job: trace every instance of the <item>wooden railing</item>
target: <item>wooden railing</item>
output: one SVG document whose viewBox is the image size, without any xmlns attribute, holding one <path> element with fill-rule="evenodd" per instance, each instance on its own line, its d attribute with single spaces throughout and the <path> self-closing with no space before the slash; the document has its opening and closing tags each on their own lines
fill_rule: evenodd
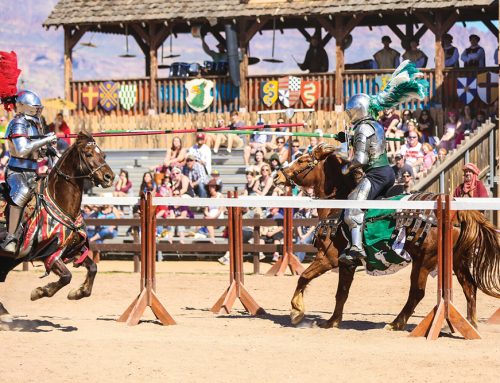
<svg viewBox="0 0 500 383">
<path fill-rule="evenodd" d="M 462 169 L 464 164 L 470 162 L 474 163 L 481 171 L 479 178 L 483 179 L 488 176 L 486 184 L 491 190 L 493 188 L 497 158 L 498 155 L 495 150 L 495 130 L 496 126 L 490 121 L 488 121 L 480 126 L 475 133 L 468 137 L 454 150 L 447 154 L 443 162 L 438 162 L 414 185 L 414 189 L 420 191 L 427 191 L 437 193 L 453 194 L 454 190 L 463 180 L 463 176 Z M 496 132 L 498 137 L 498 128 Z"/>
<path fill-rule="evenodd" d="M 272 80 L 277 80 L 282 77 L 291 75 L 299 77 L 304 81 L 320 81 L 320 97 L 314 106 L 315 110 L 333 111 L 336 103 L 335 94 L 335 73 L 329 73 L 253 75 L 247 77 L 248 100 L 247 111 L 252 112 L 268 109 L 262 102 L 261 88 L 263 83 Z M 185 88 L 185 83 L 194 77 L 170 77 L 157 79 L 157 88 L 158 100 L 156 113 L 181 114 L 192 112 L 186 102 L 187 92 Z M 393 70 L 381 70 L 367 69 L 365 70 L 345 70 L 343 74 L 344 104 L 353 95 L 357 93 L 365 93 L 372 94 L 378 91 L 385 83 Z M 232 85 L 228 76 L 209 76 L 205 77 L 215 82 L 213 94 L 215 100 L 205 112 L 220 113 L 228 112 L 240 108 L 240 101 L 239 88 Z M 464 104 L 459 101 L 457 93 L 457 78 L 461 77 L 476 78 L 478 73 L 489 72 L 499 72 L 497 67 L 488 67 L 479 69 L 471 68 L 445 69 L 444 73 L 443 94 L 443 104 L 445 109 L 456 108 L 462 108 Z M 122 85 L 129 84 L 136 84 L 138 92 L 137 101 L 131 111 L 135 114 L 148 114 L 150 105 L 149 98 L 149 79 L 145 78 L 112 80 Z M 430 83 L 430 96 L 423 101 L 417 101 L 401 104 L 401 108 L 416 109 L 429 108 L 433 103 L 436 92 L 435 76 L 434 69 L 422 69 L 424 76 Z M 71 81 L 72 101 L 76 103 L 78 111 L 86 111 L 82 101 L 82 87 L 90 85 L 98 85 L 104 81 L 97 80 Z M 470 105 L 474 108 L 484 108 L 485 104 L 477 97 Z M 300 100 L 293 106 L 297 108 L 303 108 L 307 106 Z M 124 110 L 119 104 L 115 111 L 120 115 Z M 283 108 L 279 100 L 271 108 Z M 102 109 L 96 107 L 97 113 L 101 113 Z"/>
</svg>

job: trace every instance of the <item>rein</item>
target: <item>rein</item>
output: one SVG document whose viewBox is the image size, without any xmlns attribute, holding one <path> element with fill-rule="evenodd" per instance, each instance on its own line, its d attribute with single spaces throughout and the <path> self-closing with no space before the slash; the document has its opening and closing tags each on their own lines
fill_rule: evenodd
<svg viewBox="0 0 500 383">
<path fill-rule="evenodd" d="M 293 173 L 293 177 L 296 177 L 307 171 L 307 173 L 302 177 L 303 179 L 316 167 L 319 162 L 314 156 L 312 152 L 309 154 L 312 159 L 307 165 L 307 166 L 298 171 L 294 171 Z M 281 172 L 287 181 L 292 187 L 297 186 L 301 186 L 296 184 L 296 183 L 292 178 L 288 176 L 283 167 L 278 170 Z"/>
<path fill-rule="evenodd" d="M 81 154 L 82 153 L 78 152 L 79 156 L 79 169 L 83 169 L 82 163 L 83 163 L 89 172 L 85 174 L 78 176 L 71 176 L 62 172 L 60 168 L 60 163 L 61 165 L 62 161 L 58 161 L 58 162 L 54 168 L 57 174 L 61 176 L 67 180 L 65 181 L 68 181 L 72 179 L 82 179 L 86 178 L 90 179 L 93 184 L 95 185 L 94 175 L 98 171 L 103 167 L 106 166 L 106 162 L 104 162 L 100 165 L 94 169 L 91 169 L 87 162 L 83 159 Z"/>
</svg>

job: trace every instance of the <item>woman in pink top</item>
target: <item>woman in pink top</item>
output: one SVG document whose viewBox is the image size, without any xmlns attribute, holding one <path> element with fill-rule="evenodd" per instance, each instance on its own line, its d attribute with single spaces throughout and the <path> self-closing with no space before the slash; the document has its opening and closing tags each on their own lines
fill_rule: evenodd
<svg viewBox="0 0 500 383">
<path fill-rule="evenodd" d="M 132 187 L 132 183 L 129 179 L 128 171 L 121 169 L 120 172 L 118 181 L 115 184 L 115 191 L 113 192 L 113 196 L 118 196 L 120 197 L 127 196 L 129 192 Z"/>
</svg>

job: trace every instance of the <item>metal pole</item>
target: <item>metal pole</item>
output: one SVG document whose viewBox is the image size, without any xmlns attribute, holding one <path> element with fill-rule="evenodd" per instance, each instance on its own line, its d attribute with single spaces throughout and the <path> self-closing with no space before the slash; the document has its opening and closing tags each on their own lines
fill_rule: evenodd
<svg viewBox="0 0 500 383">
<path fill-rule="evenodd" d="M 439 175 L 439 192 L 440 194 L 444 194 L 445 192 L 445 178 L 444 171 L 442 171 Z"/>
<path fill-rule="evenodd" d="M 466 164 L 470 162 L 470 151 L 468 149 L 465 153 L 464 158 L 465 165 Z"/>
<path fill-rule="evenodd" d="M 490 190 L 493 190 L 494 185 L 495 173 L 495 129 L 492 129 L 489 134 L 489 182 Z"/>
</svg>

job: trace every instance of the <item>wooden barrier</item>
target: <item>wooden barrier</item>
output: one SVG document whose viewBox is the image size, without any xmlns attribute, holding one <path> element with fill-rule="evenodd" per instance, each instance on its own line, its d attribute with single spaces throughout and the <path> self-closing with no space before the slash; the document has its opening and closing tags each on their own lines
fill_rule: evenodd
<svg viewBox="0 0 500 383">
<path fill-rule="evenodd" d="M 148 192 L 141 199 L 141 268 L 140 293 L 120 317 L 117 322 L 125 322 L 129 325 L 137 325 L 144 312 L 145 308 L 149 306 L 157 318 L 164 325 L 171 325 L 176 323 L 161 303 L 156 294 L 155 264 L 156 246 L 156 240 L 155 236 L 156 230 L 156 220 L 155 209 L 152 204 L 152 194 Z"/>
<path fill-rule="evenodd" d="M 260 315 L 265 314 L 265 310 L 257 304 L 244 285 L 243 258 L 242 214 L 241 213 L 241 208 L 237 207 L 228 207 L 228 227 L 229 247 L 230 259 L 229 263 L 230 267 L 229 274 L 230 285 L 223 293 L 211 309 L 212 312 L 219 313 L 222 311 L 229 314 L 237 297 L 244 307 L 246 311 L 253 315 Z M 228 198 L 232 197 L 231 192 L 228 192 Z M 236 199 L 237 195 L 235 192 L 234 196 Z"/>
<path fill-rule="evenodd" d="M 451 199 L 449 195 L 439 195 L 437 202 L 438 238 L 438 274 L 437 278 L 438 290 L 437 304 L 431 311 L 417 326 L 410 334 L 411 337 L 418 337 L 425 336 L 429 340 L 434 340 L 438 338 L 445 321 L 446 320 L 452 333 L 456 329 L 463 335 L 465 339 L 482 339 L 477 330 L 460 314 L 453 302 L 452 278 L 453 272 L 453 240 L 452 236 L 453 228 L 452 222 L 455 212 L 450 211 L 450 205 Z"/>
</svg>

